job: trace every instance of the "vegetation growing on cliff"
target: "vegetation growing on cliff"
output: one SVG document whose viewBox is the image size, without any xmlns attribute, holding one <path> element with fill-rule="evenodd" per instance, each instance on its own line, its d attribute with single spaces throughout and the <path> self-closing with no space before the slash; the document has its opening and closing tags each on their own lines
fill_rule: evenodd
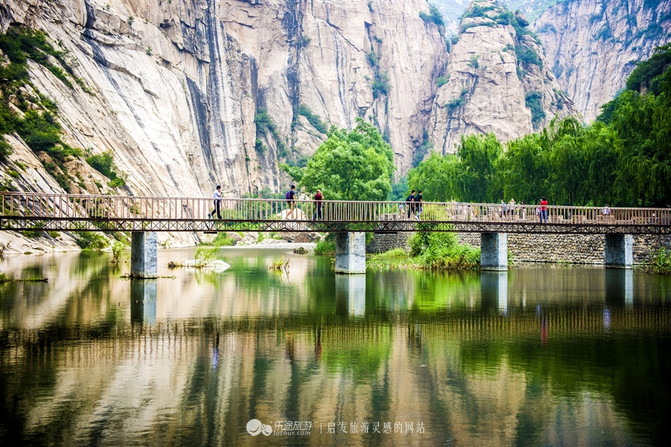
<svg viewBox="0 0 671 447">
<path fill-rule="evenodd" d="M 437 7 L 433 4 L 429 4 L 429 13 L 423 12 L 423 11 L 419 13 L 420 18 L 427 23 L 432 23 L 440 27 L 444 27 L 444 20 L 442 15 Z"/>
<path fill-rule="evenodd" d="M 301 104 L 299 107 L 299 115 L 304 116 L 313 127 L 322 134 L 326 134 L 328 130 L 327 125 L 315 114 L 305 105 Z"/>
<path fill-rule="evenodd" d="M 261 137 L 267 138 L 267 134 L 270 134 L 277 144 L 278 154 L 279 158 L 286 158 L 289 154 L 285 143 L 280 136 L 277 126 L 274 121 L 265 108 L 259 107 L 255 116 L 254 120 L 256 127 L 256 133 L 257 137 L 255 147 L 260 152 L 266 151 L 262 141 Z"/>
<path fill-rule="evenodd" d="M 525 94 L 525 104 L 531 112 L 532 116 L 532 124 L 536 127 L 544 120 L 546 115 L 543 109 L 541 101 L 542 97 L 542 92 L 538 91 L 530 91 Z"/>
<path fill-rule="evenodd" d="M 0 134 L 4 135 L 16 132 L 34 152 L 44 151 L 55 157 L 60 163 L 66 155 L 71 155 L 72 149 L 63 143 L 60 136 L 61 128 L 55 118 L 57 108 L 53 102 L 35 92 L 31 86 L 28 74 L 28 60 L 32 60 L 46 68 L 67 86 L 72 86 L 62 67 L 55 64 L 54 60 L 61 60 L 63 53 L 55 50 L 47 41 L 43 33 L 19 26 L 10 26 L 5 34 L 0 36 L 0 49 L 7 58 L 7 62 L 0 64 L 0 78 L 4 80 L 0 86 L 2 98 L 0 102 Z M 0 161 L 5 161 L 12 150 L 3 138 L 0 150 Z"/>
<path fill-rule="evenodd" d="M 120 187 L 125 185 L 125 180 L 123 176 L 118 173 L 118 169 L 114 163 L 112 153 L 108 151 L 102 154 L 89 155 L 86 160 L 90 165 L 111 180 L 109 184 L 110 187 Z"/>
<path fill-rule="evenodd" d="M 46 170 L 59 184 L 65 191 L 69 190 L 71 184 L 79 183 L 68 171 L 64 164 L 68 157 L 83 157 L 83 151 L 78 148 L 73 148 L 63 141 L 61 126 L 58 121 L 58 109 L 55 103 L 42 95 L 32 86 L 28 74 L 28 62 L 32 61 L 44 67 L 69 88 L 73 88 L 72 79 L 88 92 L 81 79 L 75 76 L 66 60 L 67 52 L 54 49 L 43 32 L 12 24 L 4 35 L 0 35 L 0 50 L 6 57 L 5 63 L 0 64 L 0 78 L 4 80 L 0 86 L 0 135 L 15 133 L 37 154 L 43 153 L 49 156 L 41 159 Z M 11 148 L 3 137 L 0 137 L 0 161 L 6 161 L 11 152 Z M 110 177 L 114 186 L 124 186 L 120 176 Z"/>
<path fill-rule="evenodd" d="M 537 203 L 541 195 L 547 196 L 552 203 L 571 205 L 660 206 L 671 205 L 671 190 L 668 186 L 671 175 L 671 69 L 660 60 L 671 59 L 671 44 L 658 49 L 649 62 L 640 64 L 630 78 L 632 87 L 649 86 L 645 93 L 629 89 L 603 107 L 603 113 L 594 125 L 584 126 L 574 118 L 553 121 L 547 129 L 508 142 L 506 152 L 494 135 L 463 137 L 456 156 L 431 155 L 408 173 L 409 188 L 423 188 L 426 201 L 456 201 L 496 202 L 513 198 L 518 202 Z"/>
</svg>

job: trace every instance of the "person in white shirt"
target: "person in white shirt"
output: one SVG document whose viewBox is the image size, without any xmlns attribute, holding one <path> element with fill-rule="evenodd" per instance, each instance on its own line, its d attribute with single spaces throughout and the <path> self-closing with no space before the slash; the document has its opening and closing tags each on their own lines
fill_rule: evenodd
<svg viewBox="0 0 671 447">
<path fill-rule="evenodd" d="M 222 197 L 221 192 L 221 186 L 217 185 L 215 190 L 213 194 L 213 202 L 214 208 L 208 215 L 208 219 L 214 218 L 214 214 L 216 211 L 217 218 L 221 220 L 221 201 Z"/>
</svg>

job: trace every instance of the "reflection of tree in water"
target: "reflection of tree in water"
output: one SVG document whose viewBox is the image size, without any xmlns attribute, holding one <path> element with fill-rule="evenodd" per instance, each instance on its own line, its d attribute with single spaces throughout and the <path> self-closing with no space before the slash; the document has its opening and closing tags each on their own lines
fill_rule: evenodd
<svg viewBox="0 0 671 447">
<path fill-rule="evenodd" d="M 410 323 L 407 327 L 407 336 L 408 348 L 411 355 L 420 354 L 422 353 L 423 339 L 422 329 L 421 324 L 417 323 L 414 324 Z"/>
</svg>

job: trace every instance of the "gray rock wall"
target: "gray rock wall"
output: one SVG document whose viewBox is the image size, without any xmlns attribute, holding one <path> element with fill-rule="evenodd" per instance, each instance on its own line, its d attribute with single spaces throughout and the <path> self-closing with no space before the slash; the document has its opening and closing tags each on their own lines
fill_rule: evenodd
<svg viewBox="0 0 671 447">
<path fill-rule="evenodd" d="M 400 247 L 408 250 L 408 240 L 412 233 L 397 233 L 395 234 L 375 234 L 372 241 L 368 244 L 366 249 L 367 253 L 382 253 Z"/>
</svg>

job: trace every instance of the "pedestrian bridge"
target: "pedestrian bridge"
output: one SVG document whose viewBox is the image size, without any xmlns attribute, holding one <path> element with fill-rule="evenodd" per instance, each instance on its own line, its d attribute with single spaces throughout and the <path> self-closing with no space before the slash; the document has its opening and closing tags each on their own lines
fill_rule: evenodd
<svg viewBox="0 0 671 447">
<path fill-rule="evenodd" d="M 632 234 L 671 234 L 671 208 L 627 208 L 548 206 L 546 210 L 539 209 L 537 205 L 521 205 L 445 202 L 429 202 L 415 203 L 380 201 L 329 201 L 296 200 L 290 204 L 287 200 L 230 198 L 222 199 L 219 204 L 221 217 L 208 218 L 214 207 L 212 198 L 71 195 L 3 192 L 0 196 L 0 230 L 25 231 L 128 231 L 133 233 L 132 252 L 132 275 L 142 276 L 155 270 L 156 231 L 216 232 L 220 231 L 299 232 L 336 232 L 336 273 L 361 273 L 365 271 L 365 232 L 387 233 L 402 232 L 481 232 L 481 265 L 483 269 L 507 270 L 507 233 L 606 234 L 605 262 L 607 266 L 629 268 L 633 265 Z"/>
<path fill-rule="evenodd" d="M 0 194 L 0 229 L 19 231 L 33 230 L 54 231 L 186 231 L 191 232 L 214 231 L 307 232 L 407 232 L 426 231 L 519 233 L 628 234 L 671 234 L 671 208 L 623 208 L 547 206 L 547 220 L 542 223 L 536 205 L 516 205 L 512 207 L 500 204 L 445 202 L 422 202 L 421 209 L 417 207 L 410 210 L 406 202 L 372 201 L 323 201 L 321 205 L 321 219 L 318 218 L 318 202 L 310 200 L 296 200 L 291 211 L 286 200 L 268 199 L 244 199 L 230 198 L 221 200 L 221 218 L 209 219 L 208 215 L 213 208 L 213 200 L 208 198 L 171 197 L 108 196 L 20 193 L 5 192 Z"/>
</svg>

